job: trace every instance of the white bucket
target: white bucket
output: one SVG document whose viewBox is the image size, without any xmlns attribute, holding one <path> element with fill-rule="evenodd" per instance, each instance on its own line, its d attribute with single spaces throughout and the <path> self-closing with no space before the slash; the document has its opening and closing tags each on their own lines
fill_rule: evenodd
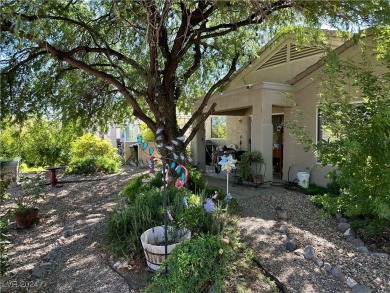
<svg viewBox="0 0 390 293">
<path fill-rule="evenodd" d="M 297 175 L 298 181 L 298 185 L 302 187 L 307 189 L 309 187 L 309 183 L 310 175 L 308 172 L 298 172 Z"/>
<path fill-rule="evenodd" d="M 165 259 L 165 246 L 161 245 L 164 241 L 164 235 L 165 233 L 164 226 L 158 226 L 145 231 L 141 236 L 141 241 L 144 251 L 147 263 L 150 269 L 154 270 L 154 271 L 158 270 L 161 264 Z M 189 239 L 191 236 L 191 232 L 187 230 L 182 229 L 176 232 L 179 233 L 177 241 L 180 242 Z M 167 246 L 167 253 L 169 257 L 169 255 L 175 247 L 177 243 L 174 243 Z M 172 227 L 168 227 L 168 238 L 170 241 L 172 233 Z"/>
</svg>

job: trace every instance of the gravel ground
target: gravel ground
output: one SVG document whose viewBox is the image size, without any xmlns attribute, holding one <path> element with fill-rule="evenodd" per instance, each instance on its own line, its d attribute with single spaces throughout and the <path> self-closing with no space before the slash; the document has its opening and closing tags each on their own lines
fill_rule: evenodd
<svg viewBox="0 0 390 293">
<path fill-rule="evenodd" d="M 137 171 L 128 168 L 123 170 L 120 174 L 103 176 L 71 176 L 61 179 L 75 182 L 65 183 L 62 187 L 56 188 L 47 187 L 47 198 L 39 203 L 40 224 L 31 229 L 25 230 L 16 229 L 16 225 L 12 223 L 9 228 L 10 236 L 9 257 L 12 264 L 11 277 L 2 281 L 2 287 L 0 292 L 51 292 L 130 292 L 140 286 L 144 286 L 142 279 L 138 280 L 141 284 L 129 284 L 117 273 L 112 270 L 108 264 L 108 253 L 105 248 L 105 239 L 107 215 L 121 200 L 117 195 L 122 188 Z M 45 258 L 59 240 L 63 243 L 60 248 L 54 264 L 50 268 L 41 281 L 35 279 L 32 273 L 39 263 L 45 262 Z M 66 238 L 62 238 L 64 231 L 72 231 Z"/>
<path fill-rule="evenodd" d="M 10 226 L 10 259 L 13 266 L 10 278 L 2 281 L 1 292 L 140 292 L 146 283 L 144 275 L 130 272 L 122 277 L 109 266 L 109 255 L 104 246 L 107 215 L 122 200 L 117 195 L 122 188 L 137 171 L 129 168 L 116 175 L 83 177 L 73 176 L 65 179 L 80 182 L 67 183 L 58 188 L 48 188 L 46 199 L 40 202 L 41 223 L 30 230 L 18 230 L 13 222 Z M 258 261 L 265 269 L 282 283 L 288 292 L 332 292 L 351 292 L 345 281 L 339 281 L 314 263 L 295 253 L 287 251 L 284 243 L 286 237 L 294 239 L 299 249 L 312 244 L 318 257 L 324 261 L 340 268 L 346 276 L 354 279 L 359 284 L 365 285 L 374 292 L 390 292 L 390 269 L 389 260 L 359 252 L 352 244 L 345 241 L 334 219 L 319 220 L 318 210 L 304 194 L 284 190 L 280 187 L 269 186 L 259 188 L 229 185 L 229 190 L 242 207 L 242 216 L 239 224 L 243 239 L 258 252 Z M 32 275 L 37 266 L 55 248 L 55 243 L 63 243 L 54 264 L 40 282 L 36 281 Z M 226 189 L 226 177 L 220 175 L 207 178 L 210 185 Z M 277 208 L 281 208 L 288 212 L 288 219 L 283 223 L 275 218 Z M 4 206 L 0 212 L 4 212 L 10 206 Z M 287 232 L 280 229 L 282 223 L 285 227 Z M 67 231 L 72 231 L 68 236 L 63 234 Z"/>
<path fill-rule="evenodd" d="M 358 284 L 367 286 L 374 292 L 381 292 L 386 293 L 390 292 L 390 263 L 388 258 L 380 257 L 359 252 L 354 245 L 346 241 L 337 227 L 336 219 L 319 219 L 319 211 L 306 195 L 296 192 L 288 191 L 283 188 L 268 185 L 257 189 L 253 187 L 234 186 L 230 185 L 229 190 L 233 197 L 237 199 L 242 209 L 242 216 L 239 224 L 243 239 L 254 249 L 258 252 L 258 260 L 263 267 L 280 281 L 285 287 L 287 292 L 305 292 L 309 293 L 320 292 L 328 293 L 345 292 L 351 292 L 345 281 L 340 281 L 311 261 L 296 253 L 287 251 L 285 243 L 286 239 L 294 239 L 298 249 L 302 249 L 309 244 L 314 248 L 318 258 L 329 263 L 334 267 L 339 267 L 346 277 L 354 279 Z M 225 176 L 217 176 L 209 177 L 209 185 L 226 188 Z M 287 212 L 288 219 L 283 222 L 277 221 L 276 212 L 280 208 Z"/>
</svg>

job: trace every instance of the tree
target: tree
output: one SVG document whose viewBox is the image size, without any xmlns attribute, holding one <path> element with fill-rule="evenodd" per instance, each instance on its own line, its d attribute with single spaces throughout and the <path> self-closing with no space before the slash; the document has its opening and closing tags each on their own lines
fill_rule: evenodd
<svg viewBox="0 0 390 293">
<path fill-rule="evenodd" d="M 321 199 L 331 212 L 341 211 L 350 216 L 367 216 L 377 219 L 390 219 L 390 198 L 389 194 L 390 186 L 390 115 L 390 59 L 381 53 L 384 43 L 378 41 L 376 36 L 376 42 L 379 46 L 377 50 L 378 56 L 383 57 L 381 71 L 374 67 L 371 59 L 366 57 L 371 53 L 362 54 L 359 63 L 355 60 L 340 60 L 335 56 L 329 55 L 325 64 L 321 98 L 319 104 L 324 128 L 331 135 L 330 139 L 321 141 L 315 145 L 322 163 L 337 166 L 336 179 L 343 188 L 340 196 Z M 384 36 L 389 34 L 389 26 L 376 32 L 380 40 Z M 362 103 L 355 103 L 356 97 L 360 97 Z M 390 50 L 389 41 L 384 52 Z"/>
<path fill-rule="evenodd" d="M 328 138 L 317 142 L 313 140 L 311 135 L 303 127 L 299 122 L 292 122 L 287 125 L 298 141 L 315 150 L 323 166 L 330 165 L 337 167 L 329 176 L 338 188 L 330 194 L 314 197 L 315 201 L 325 207 L 326 213 L 331 215 L 340 212 L 355 219 L 369 219 L 368 225 L 377 229 L 387 228 L 390 217 L 390 101 L 390 43 L 388 39 L 390 32 L 390 26 L 385 27 L 381 26 L 374 30 L 370 30 L 368 39 L 373 38 L 374 54 L 362 42 L 360 47 L 362 51 L 360 56 L 354 56 L 354 60 L 341 58 L 333 50 L 324 59 L 323 72 L 317 82 L 320 89 L 318 107 L 322 122 L 321 127 L 326 133 Z M 363 31 L 361 36 L 365 37 L 367 32 Z M 297 111 L 298 118 L 302 112 Z M 377 62 L 372 61 L 376 56 Z"/>
<path fill-rule="evenodd" d="M 81 117 L 88 124 L 106 124 L 114 119 L 130 117 L 130 113 L 144 122 L 158 137 L 164 145 L 193 127 L 191 133 L 183 143 L 182 147 L 187 145 L 208 116 L 213 113 L 216 105 L 209 105 L 206 115 L 202 114 L 212 94 L 226 83 L 242 64 L 256 51 L 262 40 L 270 37 L 275 28 L 299 23 L 317 27 L 324 21 L 346 28 L 373 24 L 386 20 L 389 4 L 387 0 L 365 1 L 307 1 L 291 0 L 269 1 L 215 1 L 115 0 L 66 1 L 50 0 L 44 1 L 4 0 L 2 4 L 1 32 L 2 70 L 2 119 L 10 116 L 16 119 L 26 119 L 30 113 L 48 114 L 60 112 L 64 121 Z M 179 127 L 176 118 L 178 109 L 190 109 L 195 97 L 203 97 L 200 104 L 184 127 Z"/>
</svg>

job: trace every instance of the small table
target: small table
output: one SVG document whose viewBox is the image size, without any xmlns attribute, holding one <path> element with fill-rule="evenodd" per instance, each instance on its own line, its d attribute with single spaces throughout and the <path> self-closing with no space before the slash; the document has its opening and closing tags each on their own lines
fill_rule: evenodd
<svg viewBox="0 0 390 293">
<path fill-rule="evenodd" d="M 51 172 L 50 183 L 51 187 L 56 187 L 58 182 L 56 175 L 56 170 L 64 168 L 61 166 L 49 166 L 51 167 L 46 167 L 45 169 Z M 60 187 L 59 184 L 58 187 Z"/>
</svg>

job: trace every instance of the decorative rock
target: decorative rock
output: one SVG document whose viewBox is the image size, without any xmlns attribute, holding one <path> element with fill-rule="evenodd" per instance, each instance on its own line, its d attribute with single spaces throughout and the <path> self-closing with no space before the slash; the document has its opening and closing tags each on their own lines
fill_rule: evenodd
<svg viewBox="0 0 390 293">
<path fill-rule="evenodd" d="M 281 220 L 286 220 L 288 219 L 288 215 L 287 211 L 286 211 L 282 209 L 277 209 L 276 213 L 276 217 Z"/>
<path fill-rule="evenodd" d="M 282 225 L 279 227 L 279 231 L 283 233 L 286 233 L 287 231 L 287 226 L 286 225 Z"/>
<path fill-rule="evenodd" d="M 347 219 L 343 217 L 342 217 L 338 219 L 338 222 L 341 223 L 347 223 Z"/>
<path fill-rule="evenodd" d="M 338 267 L 333 267 L 331 270 L 331 272 L 332 276 L 333 276 L 337 278 L 342 275 L 342 270 Z"/>
<path fill-rule="evenodd" d="M 304 248 L 304 257 L 307 259 L 314 259 L 312 258 L 316 257 L 314 248 L 311 246 L 309 245 Z"/>
<path fill-rule="evenodd" d="M 70 237 L 73 233 L 73 231 L 68 229 L 66 231 L 65 229 L 62 233 L 62 236 L 66 238 Z"/>
<path fill-rule="evenodd" d="M 304 250 L 302 249 L 296 249 L 295 251 L 294 249 L 294 254 L 298 255 L 299 256 L 304 256 Z"/>
<path fill-rule="evenodd" d="M 50 268 L 52 265 L 52 263 L 48 262 L 44 263 L 42 263 L 34 269 L 32 273 L 32 277 L 40 279 L 42 279 L 46 273 Z"/>
<path fill-rule="evenodd" d="M 357 250 L 361 252 L 362 253 L 369 253 L 369 251 L 367 247 L 365 246 L 357 246 Z"/>
<path fill-rule="evenodd" d="M 350 224 L 346 223 L 339 223 L 338 225 L 338 229 L 343 233 L 348 229 L 350 228 Z"/>
<path fill-rule="evenodd" d="M 371 293 L 371 290 L 367 287 L 363 285 L 356 285 L 352 288 L 351 293 Z"/>
<path fill-rule="evenodd" d="M 286 234 L 282 234 L 280 238 L 283 242 L 285 242 L 289 239 L 288 238 Z"/>
<path fill-rule="evenodd" d="M 332 267 L 330 263 L 326 262 L 324 262 L 323 267 L 326 272 L 331 273 L 332 269 Z"/>
<path fill-rule="evenodd" d="M 324 262 L 320 259 L 316 257 L 315 257 L 313 258 L 312 259 L 312 260 L 317 266 L 322 267 L 324 264 Z"/>
<path fill-rule="evenodd" d="M 59 249 L 59 247 L 54 247 L 47 255 L 44 259 L 51 263 L 54 263 L 57 258 Z"/>
<path fill-rule="evenodd" d="M 361 239 L 357 238 L 353 240 L 349 243 L 351 243 L 356 246 L 358 247 L 359 246 L 364 246 L 364 243 Z"/>
<path fill-rule="evenodd" d="M 354 240 L 355 238 L 355 236 L 351 235 L 347 235 L 349 236 L 346 236 L 345 240 L 348 242 L 350 242 Z"/>
<path fill-rule="evenodd" d="M 296 250 L 296 245 L 294 240 L 293 239 L 289 239 L 288 241 L 287 239 L 286 245 L 286 249 L 291 252 Z"/>
<path fill-rule="evenodd" d="M 349 288 L 352 288 L 357 285 L 357 282 L 353 279 L 349 277 L 348 277 L 346 281 L 347 284 Z"/>
<path fill-rule="evenodd" d="M 356 237 L 356 235 L 353 229 L 350 228 L 346 230 L 343 235 L 346 237 L 351 236 Z"/>
<path fill-rule="evenodd" d="M 387 253 L 383 253 L 373 252 L 375 253 L 371 253 L 371 255 L 378 257 L 384 258 L 387 259 L 389 258 L 389 255 Z"/>
</svg>

